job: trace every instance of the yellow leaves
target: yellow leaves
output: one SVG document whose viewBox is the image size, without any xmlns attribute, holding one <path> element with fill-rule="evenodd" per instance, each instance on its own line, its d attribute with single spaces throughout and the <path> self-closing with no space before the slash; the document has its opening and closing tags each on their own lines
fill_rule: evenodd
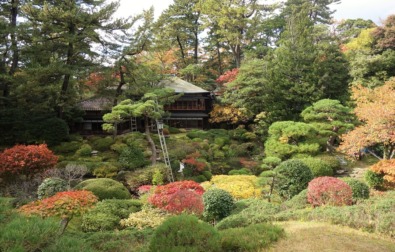
<svg viewBox="0 0 395 252">
<path fill-rule="evenodd" d="M 241 199 L 254 198 L 259 198 L 261 195 L 261 188 L 257 187 L 257 183 L 258 177 L 251 175 L 217 175 L 212 177 L 211 181 L 202 183 L 201 185 L 205 190 L 209 190 L 211 188 L 217 188 L 222 189 L 228 192 L 237 200 Z"/>
<path fill-rule="evenodd" d="M 388 160 L 382 160 L 369 168 L 374 172 L 378 174 L 382 174 L 384 175 L 383 179 L 387 182 L 389 186 L 393 185 L 394 188 L 395 186 L 395 159 L 392 159 Z"/>
<path fill-rule="evenodd" d="M 213 109 L 210 113 L 210 117 L 209 121 L 212 123 L 229 122 L 232 124 L 234 124 L 241 121 L 245 121 L 249 119 L 245 112 L 241 109 L 236 108 L 231 105 L 214 105 Z"/>
<path fill-rule="evenodd" d="M 147 207 L 145 208 L 144 208 L 140 211 L 135 213 L 131 213 L 127 219 L 124 219 L 120 221 L 121 226 L 126 227 L 133 227 L 139 229 L 139 230 L 144 229 L 148 227 L 154 228 L 158 226 L 163 223 L 166 219 L 166 218 L 171 216 L 162 210 L 155 208 L 151 208 Z"/>
</svg>

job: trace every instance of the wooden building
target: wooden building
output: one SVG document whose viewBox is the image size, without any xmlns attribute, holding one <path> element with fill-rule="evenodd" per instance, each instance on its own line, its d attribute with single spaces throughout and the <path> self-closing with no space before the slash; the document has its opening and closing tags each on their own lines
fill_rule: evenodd
<svg viewBox="0 0 395 252">
<path fill-rule="evenodd" d="M 174 90 L 176 94 L 184 94 L 172 104 L 165 106 L 165 111 L 170 112 L 169 116 L 163 118 L 164 123 L 172 127 L 190 129 L 188 128 L 205 129 L 209 129 L 209 114 L 212 108 L 213 97 L 210 92 L 183 80 L 177 77 L 168 77 L 160 82 L 157 86 L 162 87 L 170 88 Z M 102 129 L 103 119 L 102 120 L 103 115 L 110 112 L 113 104 L 111 99 L 99 97 L 101 98 L 93 98 L 79 102 L 79 108 L 86 112 L 81 123 L 76 124 L 74 131 L 84 135 L 91 134 L 106 134 Z M 118 134 L 120 134 L 132 131 L 132 118 L 118 125 Z M 141 118 L 136 119 L 137 130 L 143 130 L 143 123 Z"/>
</svg>

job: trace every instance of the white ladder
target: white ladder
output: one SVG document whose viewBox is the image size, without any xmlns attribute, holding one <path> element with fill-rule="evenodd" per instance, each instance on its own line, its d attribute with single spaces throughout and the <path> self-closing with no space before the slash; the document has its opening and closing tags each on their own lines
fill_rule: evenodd
<svg viewBox="0 0 395 252">
<path fill-rule="evenodd" d="M 159 138 L 161 147 L 163 154 L 163 158 L 165 162 L 165 165 L 168 167 L 169 171 L 169 178 L 170 182 L 174 182 L 174 178 L 171 166 L 170 160 L 166 143 L 165 137 L 163 133 L 163 121 L 159 119 L 157 119 L 156 122 L 156 126 L 158 133 Z"/>
</svg>

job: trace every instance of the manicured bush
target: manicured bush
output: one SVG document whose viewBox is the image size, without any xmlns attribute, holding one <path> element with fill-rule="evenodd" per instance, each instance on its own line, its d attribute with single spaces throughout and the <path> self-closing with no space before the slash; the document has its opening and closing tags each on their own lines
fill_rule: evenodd
<svg viewBox="0 0 395 252">
<path fill-rule="evenodd" d="M 328 176 L 332 176 L 334 172 L 332 168 L 324 161 L 318 158 L 314 158 L 311 157 L 307 158 L 301 159 L 302 162 L 309 167 L 314 177 Z"/>
<path fill-rule="evenodd" d="M 316 158 L 318 158 L 322 160 L 328 165 L 332 168 L 333 172 L 335 172 L 340 169 L 341 169 L 341 166 L 340 157 L 333 156 L 327 155 L 321 155 Z"/>
<path fill-rule="evenodd" d="M 356 179 L 350 178 L 343 178 L 342 180 L 348 184 L 351 187 L 352 191 L 352 196 L 354 200 L 364 199 L 368 199 L 369 197 L 370 191 L 368 185 L 365 183 Z"/>
<path fill-rule="evenodd" d="M 110 150 L 110 148 L 114 142 L 114 140 L 109 136 L 106 137 L 97 139 L 92 142 L 92 147 L 96 150 L 103 152 L 103 151 Z"/>
<path fill-rule="evenodd" d="M 8 223 L 0 225 L 0 251 L 41 251 L 44 247 L 53 242 L 54 238 L 58 236 L 59 230 L 59 221 L 51 218 L 43 219 L 40 217 L 35 217 L 15 216 Z"/>
<path fill-rule="evenodd" d="M 378 174 L 370 170 L 366 171 L 366 172 L 364 177 L 366 181 L 369 186 L 369 187 L 377 189 L 381 189 L 383 187 L 384 183 L 383 175 L 382 174 Z"/>
<path fill-rule="evenodd" d="M 128 147 L 128 145 L 124 143 L 120 143 L 119 142 L 112 144 L 110 147 L 110 149 L 119 154 L 122 153 L 123 149 L 129 148 Z"/>
<path fill-rule="evenodd" d="M 57 162 L 58 157 L 54 155 L 52 151 L 50 151 L 44 143 L 40 145 L 15 145 L 14 147 L 4 150 L 0 155 L 0 176 L 25 175 L 30 178 L 34 175 L 45 171 L 54 167 Z"/>
<path fill-rule="evenodd" d="M 170 216 L 166 211 L 156 208 L 152 208 L 148 206 L 147 207 L 143 207 L 141 211 L 129 214 L 128 218 L 120 220 L 120 225 L 123 227 L 132 227 L 136 229 L 141 230 L 148 228 L 155 228 L 160 225 Z"/>
<path fill-rule="evenodd" d="M 134 170 L 138 168 L 142 167 L 148 164 L 149 163 L 144 156 L 144 152 L 138 147 L 135 144 L 134 146 L 127 148 L 123 149 L 120 155 L 118 160 L 124 169 L 130 170 Z"/>
<path fill-rule="evenodd" d="M 156 229 L 149 246 L 149 251 L 161 251 L 165 252 L 178 251 L 220 251 L 220 237 L 217 231 L 213 227 L 206 223 L 199 221 L 195 216 L 181 215 L 177 216 L 171 217 Z"/>
<path fill-rule="evenodd" d="M 217 175 L 212 177 L 211 181 L 202 183 L 206 190 L 208 190 L 214 187 L 215 188 L 222 189 L 228 192 L 232 195 L 234 199 L 258 198 L 261 196 L 261 189 L 258 185 L 258 177 L 251 175 Z"/>
<path fill-rule="evenodd" d="M 395 189 L 395 159 L 391 159 L 387 160 L 381 160 L 377 163 L 370 167 L 370 170 L 376 173 L 383 176 L 384 184 L 385 187 L 391 189 Z"/>
<path fill-rule="evenodd" d="M 251 171 L 245 168 L 241 168 L 243 169 L 233 170 L 230 171 L 229 170 L 228 175 L 252 175 Z"/>
<path fill-rule="evenodd" d="M 164 183 L 164 175 L 161 170 L 162 169 L 156 168 L 154 171 L 153 177 L 152 180 L 152 184 L 155 185 L 163 185 Z"/>
<path fill-rule="evenodd" d="M 249 199 L 250 201 L 245 205 L 248 207 L 241 207 L 241 210 L 237 210 L 240 212 L 236 212 L 218 222 L 216 226 L 217 230 L 229 229 L 227 228 L 245 227 L 254 224 L 262 223 L 274 220 L 272 216 L 280 211 L 279 206 L 269 203 L 265 200 L 257 199 Z"/>
<path fill-rule="evenodd" d="M 218 221 L 230 215 L 230 214 L 234 207 L 234 202 L 233 198 L 230 193 L 224 190 L 220 189 L 211 189 L 203 194 L 204 212 L 204 216 L 207 220 L 212 221 Z"/>
<path fill-rule="evenodd" d="M 109 163 L 105 164 L 103 164 L 103 165 L 93 170 L 93 175 L 97 177 L 98 178 L 115 178 L 117 175 L 119 170 L 116 166 Z"/>
<path fill-rule="evenodd" d="M 65 180 L 58 178 L 47 178 L 42 182 L 38 188 L 37 193 L 39 199 L 50 197 L 54 195 L 58 192 L 66 191 L 67 189 L 67 183 Z"/>
<path fill-rule="evenodd" d="M 89 252 L 95 252 L 98 250 L 94 250 L 86 240 L 79 237 L 72 236 L 72 235 L 65 234 L 61 236 L 56 238 L 49 246 L 42 250 L 40 251 L 51 252 L 60 252 L 58 251 L 67 252 L 74 252 L 78 251 Z"/>
<path fill-rule="evenodd" d="M 91 156 L 92 150 L 93 150 L 91 146 L 88 144 L 84 144 L 77 150 L 76 155 L 82 157 L 87 157 Z"/>
<path fill-rule="evenodd" d="M 127 185 L 130 190 L 137 193 L 137 189 L 142 185 L 144 185 L 151 184 L 153 179 L 154 174 L 156 169 L 159 169 L 163 175 L 164 181 L 164 182 L 168 182 L 168 178 L 169 170 L 166 165 L 158 163 L 157 165 L 145 167 L 144 169 L 138 169 L 134 171 L 129 172 L 125 172 L 124 179 Z"/>
<path fill-rule="evenodd" d="M 77 141 L 73 141 L 69 142 L 63 142 L 59 145 L 52 147 L 53 151 L 58 154 L 73 154 L 81 147 L 82 143 Z"/>
<path fill-rule="evenodd" d="M 311 171 L 302 161 L 294 159 L 294 160 L 291 159 L 283 162 L 274 170 L 277 175 L 276 182 L 274 187 L 278 192 L 280 196 L 286 199 L 290 199 L 294 196 L 298 194 L 303 190 L 307 188 L 308 183 L 313 179 L 313 175 Z"/>
<path fill-rule="evenodd" d="M 210 181 L 208 180 L 211 180 L 212 176 L 213 176 L 211 172 L 209 171 L 203 171 L 202 174 L 206 179 L 206 180 Z"/>
<path fill-rule="evenodd" d="M 250 225 L 246 227 L 225 229 L 220 231 L 222 251 L 263 251 L 269 247 L 272 243 L 278 240 L 284 236 L 284 230 L 281 228 L 270 224 L 264 223 L 256 224 Z"/>
<path fill-rule="evenodd" d="M 141 210 L 142 204 L 140 201 L 134 200 L 125 200 L 114 199 L 110 200 L 104 200 L 97 203 L 95 207 L 85 214 L 82 219 L 82 227 L 83 231 L 88 232 L 94 232 L 108 230 L 112 230 L 119 227 L 120 220 L 128 217 L 130 213 L 137 212 Z"/>
<path fill-rule="evenodd" d="M 197 183 L 193 181 L 178 181 L 162 186 L 157 186 L 154 190 L 153 194 L 148 199 L 149 203 L 156 207 L 167 211 L 171 213 L 179 214 L 185 211 L 189 213 L 201 214 L 203 211 L 204 205 L 203 207 L 202 194 L 204 193 L 204 189 Z"/>
<path fill-rule="evenodd" d="M 314 179 L 309 183 L 308 188 L 307 195 L 309 203 L 313 206 L 331 205 L 333 206 L 352 205 L 352 195 L 353 193 L 351 188 L 348 184 L 341 180 L 333 177 L 319 177 Z"/>
<path fill-rule="evenodd" d="M 51 146 L 59 144 L 63 141 L 67 141 L 69 136 L 69 129 L 67 123 L 63 120 L 55 117 L 41 120 L 30 125 L 29 130 L 33 136 L 34 140 L 33 142 L 44 142 Z"/>
<path fill-rule="evenodd" d="M 304 209 L 310 206 L 308 201 L 307 198 L 307 189 L 306 189 L 302 191 L 297 195 L 296 195 L 289 200 L 284 202 L 281 204 L 281 208 L 282 210 L 286 210 L 291 209 L 291 210 Z"/>
<path fill-rule="evenodd" d="M 191 139 L 199 138 L 203 139 L 207 139 L 210 138 L 210 134 L 206 131 L 200 130 L 192 130 L 188 132 L 187 132 L 186 136 Z"/>
<path fill-rule="evenodd" d="M 93 192 L 100 200 L 107 199 L 130 199 L 131 196 L 129 192 L 123 184 L 119 182 L 112 179 L 106 178 L 99 178 L 95 179 L 89 179 L 81 182 L 74 188 L 80 190 L 85 190 Z"/>
</svg>

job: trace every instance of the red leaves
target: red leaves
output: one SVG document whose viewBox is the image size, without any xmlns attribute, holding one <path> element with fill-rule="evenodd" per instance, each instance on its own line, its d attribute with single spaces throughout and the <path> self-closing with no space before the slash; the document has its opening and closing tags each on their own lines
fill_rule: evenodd
<svg viewBox="0 0 395 252">
<path fill-rule="evenodd" d="M 54 167 L 57 162 L 58 157 L 54 155 L 52 151 L 50 151 L 44 143 L 40 145 L 17 145 L 0 153 L 0 175 L 5 173 L 12 174 L 21 174 L 32 175 L 49 169 Z"/>
<path fill-rule="evenodd" d="M 19 211 L 25 214 L 30 215 L 39 215 L 43 217 L 56 216 L 67 217 L 71 217 L 82 213 L 86 211 L 94 205 L 98 200 L 96 196 L 92 192 L 88 191 L 68 191 L 64 192 L 60 192 L 51 197 L 42 200 L 38 200 L 30 203 L 19 208 Z"/>
<path fill-rule="evenodd" d="M 337 178 L 324 176 L 325 177 L 320 177 L 316 178 L 309 182 L 307 195 L 308 197 L 308 202 L 314 206 L 329 205 L 335 206 L 350 205 L 352 204 L 352 190 L 350 186 L 343 181 Z"/>
<path fill-rule="evenodd" d="M 184 212 L 199 214 L 203 212 L 204 207 L 202 199 L 202 194 L 204 193 L 204 189 L 197 183 L 193 181 L 180 181 L 161 186 L 156 187 L 154 193 L 148 200 L 151 204 L 157 207 L 172 213 L 178 214 Z"/>
<path fill-rule="evenodd" d="M 222 84 L 226 85 L 226 84 L 231 82 L 235 80 L 238 74 L 239 70 L 238 68 L 234 68 L 234 69 L 228 71 L 223 74 L 216 79 L 216 81 L 218 84 Z"/>
<path fill-rule="evenodd" d="M 200 153 L 198 152 L 196 152 L 186 156 L 186 158 L 182 160 L 184 164 L 189 165 L 190 165 L 193 170 L 199 172 L 204 171 L 206 167 L 206 163 L 198 160 L 196 159 L 200 157 Z"/>
</svg>

